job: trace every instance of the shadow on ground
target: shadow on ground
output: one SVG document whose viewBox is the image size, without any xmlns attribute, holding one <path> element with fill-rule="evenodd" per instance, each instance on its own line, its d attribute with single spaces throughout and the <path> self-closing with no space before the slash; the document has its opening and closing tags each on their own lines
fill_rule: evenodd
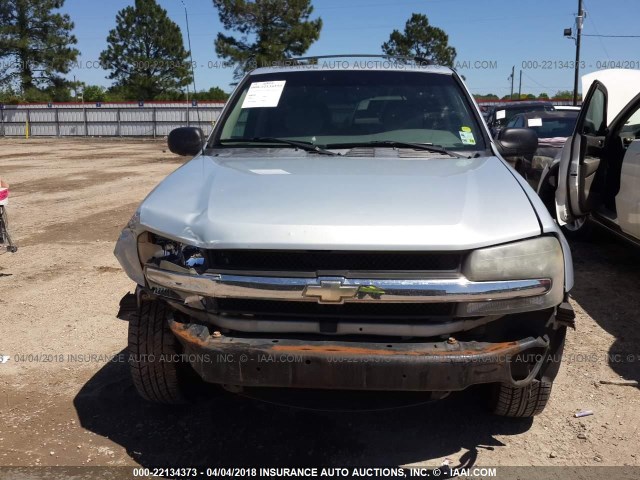
<svg viewBox="0 0 640 480">
<path fill-rule="evenodd" d="M 494 449 L 504 446 L 494 435 L 516 435 L 529 429 L 532 420 L 506 419 L 491 415 L 483 409 L 483 391 L 472 389 L 437 402 L 429 402 L 425 394 L 378 394 L 296 391 L 285 397 L 283 391 L 262 391 L 259 399 L 231 394 L 212 387 L 206 387 L 195 404 L 179 407 L 164 407 L 143 402 L 136 394 L 125 363 L 109 363 L 88 381 L 74 399 L 74 404 L 83 427 L 122 445 L 134 460 L 144 466 L 213 465 L 297 466 L 304 465 L 343 466 L 407 464 L 455 454 L 462 448 L 468 450 L 458 461 L 460 466 L 473 466 L 480 449 Z M 298 407 L 282 405 L 294 402 Z"/>
<path fill-rule="evenodd" d="M 624 379 L 640 381 L 640 294 L 640 249 L 603 230 L 595 228 L 587 241 L 574 241 L 571 245 L 573 255 L 575 274 L 575 285 L 570 294 L 586 312 L 605 330 L 616 338 L 608 353 L 608 362 L 611 368 Z M 601 352 L 594 352 L 600 358 Z M 576 328 L 580 332 L 579 321 Z"/>
</svg>

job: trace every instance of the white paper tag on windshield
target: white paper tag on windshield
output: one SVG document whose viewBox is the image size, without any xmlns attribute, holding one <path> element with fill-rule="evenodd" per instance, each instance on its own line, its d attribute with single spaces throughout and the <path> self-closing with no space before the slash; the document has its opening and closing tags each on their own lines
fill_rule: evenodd
<svg viewBox="0 0 640 480">
<path fill-rule="evenodd" d="M 501 119 L 506 118 L 506 111 L 504 110 L 500 110 L 496 112 L 496 118 L 497 120 Z"/>
<path fill-rule="evenodd" d="M 286 82 L 287 81 L 278 81 L 256 82 L 252 83 L 246 95 L 241 108 L 277 107 Z"/>
<path fill-rule="evenodd" d="M 460 130 L 459 135 L 463 144 L 466 145 L 474 145 L 476 144 L 475 139 L 473 133 L 469 132 L 461 131 Z"/>
<path fill-rule="evenodd" d="M 532 118 L 528 119 L 528 127 L 541 127 L 542 125 L 542 118 Z"/>
</svg>

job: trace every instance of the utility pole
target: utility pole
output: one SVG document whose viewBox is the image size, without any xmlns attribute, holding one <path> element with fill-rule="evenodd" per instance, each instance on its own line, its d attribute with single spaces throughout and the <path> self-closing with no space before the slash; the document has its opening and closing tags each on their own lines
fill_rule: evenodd
<svg viewBox="0 0 640 480">
<path fill-rule="evenodd" d="M 519 83 L 519 89 L 518 100 L 521 100 L 522 98 L 522 70 L 520 70 Z"/>
<path fill-rule="evenodd" d="M 511 87 L 510 100 L 513 100 L 514 84 L 514 78 L 515 70 L 515 66 L 512 67 L 511 78 Z"/>
<path fill-rule="evenodd" d="M 575 71 L 574 83 L 573 100 L 573 105 L 576 106 L 578 102 L 578 87 L 580 66 L 580 56 L 581 40 L 583 25 L 584 16 L 583 5 L 583 0 L 578 0 L 578 15 L 576 21 L 577 30 L 576 39 L 576 48 Z"/>
</svg>

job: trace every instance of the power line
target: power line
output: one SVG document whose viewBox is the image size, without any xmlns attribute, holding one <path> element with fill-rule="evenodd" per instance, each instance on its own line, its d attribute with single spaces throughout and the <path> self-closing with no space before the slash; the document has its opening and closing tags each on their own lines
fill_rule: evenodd
<svg viewBox="0 0 640 480">
<path fill-rule="evenodd" d="M 640 38 L 640 35 L 610 35 L 590 34 L 582 34 L 582 36 L 589 37 L 611 38 Z"/>
<path fill-rule="evenodd" d="M 599 31 L 596 25 L 592 15 L 587 15 L 587 17 L 595 32 L 595 34 L 599 35 Z M 611 58 L 609 54 L 601 37 L 599 38 L 598 38 L 600 45 L 608 59 L 610 59 Z M 588 12 L 588 6 L 585 0 L 585 8 Z"/>
<path fill-rule="evenodd" d="M 534 79 L 526 73 L 523 73 L 525 77 L 534 83 L 538 86 L 545 89 L 546 90 L 551 90 L 551 87 L 543 85 Z M 555 86 L 554 88 L 556 88 Z"/>
</svg>

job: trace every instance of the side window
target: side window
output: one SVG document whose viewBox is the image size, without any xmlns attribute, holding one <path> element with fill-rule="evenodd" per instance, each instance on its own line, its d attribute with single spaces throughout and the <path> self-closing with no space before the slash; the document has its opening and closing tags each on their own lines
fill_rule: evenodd
<svg viewBox="0 0 640 480">
<path fill-rule="evenodd" d="M 624 123 L 619 135 L 622 139 L 625 145 L 627 145 L 633 141 L 640 138 L 640 103 L 631 113 Z"/>
<path fill-rule="evenodd" d="M 582 133 L 586 135 L 590 135 L 594 136 L 601 135 L 606 127 L 605 120 L 605 116 L 606 98 L 604 92 L 599 88 L 595 90 L 595 91 L 591 99 L 585 119 Z"/>
<path fill-rule="evenodd" d="M 516 124 L 518 119 L 516 118 L 511 120 L 510 120 L 506 126 L 508 128 L 513 128 L 517 126 Z"/>
</svg>

